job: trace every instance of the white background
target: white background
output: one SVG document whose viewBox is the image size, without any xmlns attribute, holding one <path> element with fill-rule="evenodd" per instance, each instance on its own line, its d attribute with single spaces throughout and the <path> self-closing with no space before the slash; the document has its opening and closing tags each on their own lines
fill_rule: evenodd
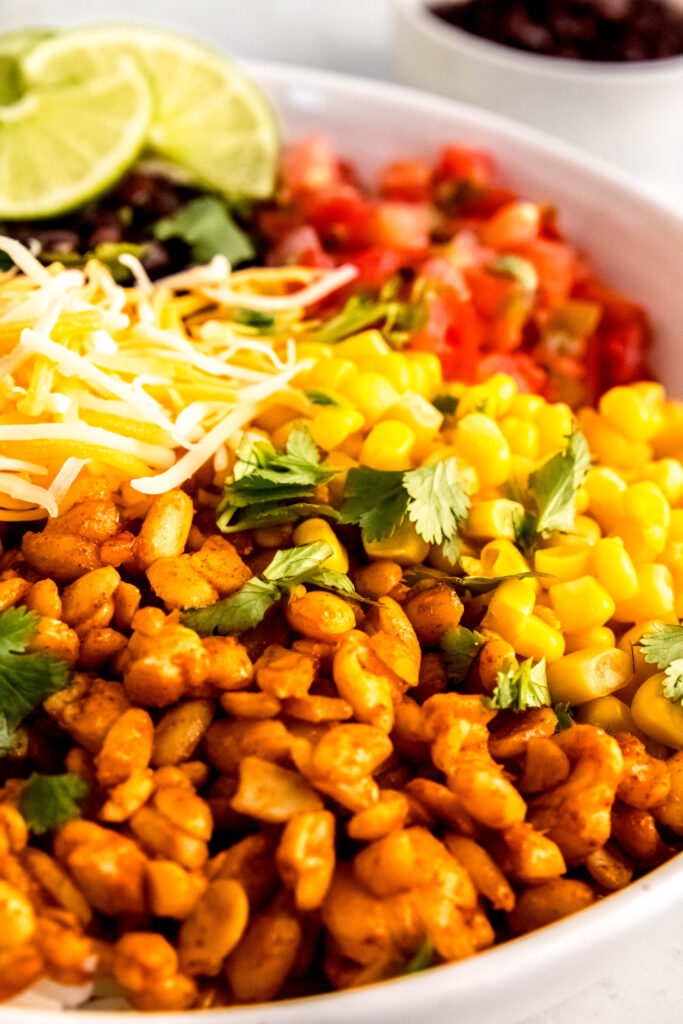
<svg viewBox="0 0 683 1024">
<path fill-rule="evenodd" d="M 90 21 L 98 18 L 150 20 L 189 29 L 240 56 L 307 65 L 389 80 L 393 77 L 391 0 L 0 0 L 0 29 L 29 25 Z M 644 942 L 636 940 L 617 968 L 594 985 L 525 1024 L 681 1024 L 683 1020 L 683 923 L 673 919 L 666 931 Z M 537 985 L 541 979 L 519 978 L 519 985 Z M 505 1011 L 501 1006 L 500 1024 L 506 1024 Z M 459 1023 L 454 1007 L 454 1024 Z"/>
</svg>

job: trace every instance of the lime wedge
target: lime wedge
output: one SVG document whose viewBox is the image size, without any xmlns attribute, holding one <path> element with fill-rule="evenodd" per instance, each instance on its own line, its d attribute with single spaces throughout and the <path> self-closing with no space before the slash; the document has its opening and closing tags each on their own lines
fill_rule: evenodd
<svg viewBox="0 0 683 1024">
<path fill-rule="evenodd" d="M 14 103 L 0 107 L 0 217 L 8 219 L 51 216 L 81 204 L 113 183 L 135 159 L 146 139 L 151 111 L 151 101 L 146 81 L 133 62 L 124 60 L 106 76 L 42 89 L 30 88 Z"/>
<path fill-rule="evenodd" d="M 53 34 L 51 30 L 39 28 L 28 28 L 13 31 L 0 35 L 0 106 L 17 100 L 22 92 L 21 74 L 19 61 L 33 46 L 49 37 Z"/>
<path fill-rule="evenodd" d="M 147 142 L 158 154 L 189 169 L 197 181 L 232 197 L 266 197 L 272 192 L 279 141 L 274 114 L 259 88 L 230 60 L 201 43 L 165 30 L 137 25 L 99 24 L 65 31 L 32 49 L 22 64 L 26 81 L 38 83 L 62 82 L 76 75 L 84 79 L 103 75 L 124 55 L 134 58 L 148 80 L 153 98 L 153 114 Z"/>
</svg>

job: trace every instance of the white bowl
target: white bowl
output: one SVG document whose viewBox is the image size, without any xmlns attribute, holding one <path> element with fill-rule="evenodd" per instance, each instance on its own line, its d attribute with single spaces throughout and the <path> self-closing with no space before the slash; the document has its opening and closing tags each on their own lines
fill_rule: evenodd
<svg viewBox="0 0 683 1024">
<path fill-rule="evenodd" d="M 627 63 L 593 62 L 537 55 L 485 40 L 440 20 L 428 8 L 438 0 L 394 0 L 396 12 L 396 43 L 399 75 L 405 83 L 475 104 L 557 134 L 611 160 L 632 172 L 666 184 L 679 180 L 683 162 L 683 56 L 655 61 Z"/>
<path fill-rule="evenodd" d="M 390 157 L 415 153 L 429 155 L 447 141 L 484 147 L 497 156 L 501 178 L 526 196 L 556 201 L 564 230 L 593 256 L 609 282 L 642 302 L 650 311 L 657 334 L 655 366 L 670 389 L 683 395 L 683 369 L 680 364 L 680 340 L 683 321 L 683 290 L 675 286 L 675 273 L 683 268 L 683 220 L 629 186 L 619 175 L 595 160 L 540 134 L 476 109 L 394 86 L 283 66 L 253 64 L 251 69 L 270 94 L 281 116 L 286 139 L 317 131 L 324 134 L 367 175 Z M 342 993 L 254 1007 L 207 1011 L 199 1018 L 184 1012 L 154 1015 L 165 1024 L 189 1024 L 193 1019 L 238 1024 L 454 1024 L 512 1024 L 579 990 L 605 971 L 636 937 L 639 943 L 683 908 L 683 856 L 679 856 L 619 893 L 570 918 L 462 962 L 414 976 Z M 54 1010 L 0 1008 L 1 1024 L 63 1024 L 64 1016 Z M 136 1012 L 102 1013 L 79 1011 L 77 1024 L 141 1024 L 153 1018 Z"/>
</svg>

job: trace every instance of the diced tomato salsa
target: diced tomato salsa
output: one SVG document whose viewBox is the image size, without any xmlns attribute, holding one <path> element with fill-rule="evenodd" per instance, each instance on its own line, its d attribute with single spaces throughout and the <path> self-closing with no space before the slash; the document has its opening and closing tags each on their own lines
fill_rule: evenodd
<svg viewBox="0 0 683 1024">
<path fill-rule="evenodd" d="M 391 281 L 395 295 L 420 307 L 406 346 L 438 353 L 446 378 L 474 382 L 500 371 L 513 375 L 521 388 L 578 405 L 594 402 L 606 388 L 649 376 L 646 363 L 651 331 L 642 309 L 604 284 L 586 257 L 562 236 L 554 211 L 515 195 L 496 180 L 494 162 L 487 153 L 460 146 L 445 146 L 433 162 L 418 158 L 397 160 L 385 166 L 372 187 L 366 186 L 323 138 L 313 136 L 293 145 L 285 154 L 278 197 L 259 212 L 259 227 L 269 247 L 269 262 L 328 267 L 351 261 L 359 270 L 359 278 L 324 311 L 335 312 L 354 291 L 376 296 Z"/>
</svg>

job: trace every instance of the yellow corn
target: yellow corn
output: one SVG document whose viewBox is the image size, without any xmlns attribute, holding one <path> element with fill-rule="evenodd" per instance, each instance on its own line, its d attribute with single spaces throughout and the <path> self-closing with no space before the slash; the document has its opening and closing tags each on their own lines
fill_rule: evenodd
<svg viewBox="0 0 683 1024">
<path fill-rule="evenodd" d="M 526 623 L 533 610 L 535 597 L 533 587 L 529 585 L 531 581 L 521 580 L 511 580 L 500 585 L 493 593 L 485 616 L 482 621 L 482 625 L 499 633 L 502 637 L 514 646 L 516 638 Z"/>
<path fill-rule="evenodd" d="M 565 634 L 565 648 L 567 653 L 572 653 L 576 651 L 588 648 L 593 648 L 608 649 L 616 646 L 616 639 L 613 630 L 605 626 L 598 626 L 572 633 Z"/>
<path fill-rule="evenodd" d="M 674 509 L 671 511 L 669 527 L 667 535 L 667 540 L 674 542 L 683 542 L 683 509 Z"/>
<path fill-rule="evenodd" d="M 598 648 L 587 648 L 566 655 L 548 667 L 547 676 L 552 703 L 563 702 L 578 706 L 596 698 L 604 696 L 622 688 L 628 680 L 631 673 L 631 659 L 627 654 L 617 648 L 606 649 Z"/>
<path fill-rule="evenodd" d="M 598 580 L 610 596 L 615 602 L 627 600 L 635 596 L 638 590 L 638 581 L 635 569 L 632 561 L 624 546 L 623 538 L 615 536 L 598 540 L 592 548 L 595 572 Z"/>
<path fill-rule="evenodd" d="M 539 433 L 537 425 L 530 420 L 508 415 L 500 422 L 500 428 L 508 443 L 512 453 L 533 460 L 538 457 L 539 445 Z"/>
<path fill-rule="evenodd" d="M 510 540 L 515 540 L 515 525 L 524 514 L 523 506 L 517 502 L 502 498 L 473 503 L 464 527 L 464 532 L 467 537 L 484 541 L 498 538 Z"/>
<path fill-rule="evenodd" d="M 388 419 L 401 421 L 411 428 L 415 436 L 415 456 L 419 459 L 424 458 L 430 444 L 437 434 L 443 422 L 443 416 L 434 406 L 419 394 L 413 391 L 409 391 L 402 395 L 399 401 L 387 409 L 383 417 Z"/>
<path fill-rule="evenodd" d="M 627 704 L 614 695 L 607 695 L 590 700 L 579 708 L 576 718 L 579 723 L 596 726 L 611 734 L 622 732 L 634 732 L 634 724 L 631 711 Z"/>
<path fill-rule="evenodd" d="M 465 555 L 461 555 L 460 562 L 465 574 L 471 576 L 479 576 L 483 575 L 481 563 L 480 559 Z"/>
<path fill-rule="evenodd" d="M 415 435 L 410 426 L 399 420 L 386 419 L 372 427 L 364 442 L 360 452 L 360 463 L 377 470 L 409 470 L 412 466 L 412 456 L 415 443 Z"/>
<path fill-rule="evenodd" d="M 670 521 L 670 505 L 659 487 L 651 481 L 642 481 L 628 486 L 623 495 L 623 513 L 650 526 L 656 526 L 666 530 Z"/>
<path fill-rule="evenodd" d="M 588 511 L 600 524 L 604 530 L 610 530 L 618 517 L 622 512 L 622 496 L 627 486 L 620 476 L 613 470 L 605 466 L 591 468 L 587 474 L 584 484 L 585 489 L 588 494 Z"/>
<path fill-rule="evenodd" d="M 666 677 L 663 671 L 648 678 L 637 690 L 632 700 L 631 711 L 634 723 L 642 732 L 669 747 L 679 749 L 683 747 L 683 706 L 679 703 L 674 703 L 664 696 L 662 689 L 662 683 Z"/>
<path fill-rule="evenodd" d="M 666 566 L 655 563 L 644 563 L 635 567 L 639 586 L 637 592 L 632 598 L 617 603 L 614 613 L 615 620 L 619 622 L 633 622 L 643 619 L 660 620 L 674 613 L 674 599 L 673 576 Z"/>
<path fill-rule="evenodd" d="M 517 394 L 512 399 L 508 410 L 508 414 L 525 419 L 534 419 L 545 404 L 545 400 L 541 396 L 529 394 Z"/>
<path fill-rule="evenodd" d="M 346 482 L 346 476 L 348 469 L 352 468 L 358 465 L 357 461 L 341 451 L 335 451 L 329 453 L 325 461 L 328 466 L 335 467 L 337 471 L 327 484 L 330 496 L 330 500 L 336 508 L 341 505 L 343 498 Z"/>
<path fill-rule="evenodd" d="M 565 651 L 565 640 L 562 633 L 548 624 L 540 614 L 533 614 L 528 617 L 522 626 L 515 634 L 513 640 L 508 637 L 503 637 L 513 645 L 517 654 L 524 658 L 531 657 L 535 660 L 545 659 L 548 664 L 555 662 L 562 657 Z M 539 613 L 544 609 L 538 609 Z"/>
<path fill-rule="evenodd" d="M 648 441 L 659 432 L 663 419 L 663 392 L 659 385 L 647 385 L 643 387 L 637 386 L 618 386 L 609 390 L 600 397 L 598 406 L 600 414 L 625 437 L 632 441 Z"/>
<path fill-rule="evenodd" d="M 292 418 L 276 428 L 271 435 L 271 439 L 274 446 L 279 450 L 285 448 L 288 439 L 291 432 L 295 426 L 302 426 L 309 427 L 310 421 L 300 418 Z"/>
<path fill-rule="evenodd" d="M 311 518 L 300 523 L 293 531 L 293 539 L 294 545 L 299 546 L 310 544 L 318 541 L 322 541 L 329 545 L 333 553 L 321 564 L 325 567 L 343 573 L 348 573 L 349 562 L 347 553 L 330 526 L 323 518 Z"/>
<path fill-rule="evenodd" d="M 563 449 L 566 445 L 566 441 L 574 426 L 574 417 L 570 407 L 563 403 L 551 404 L 545 403 L 537 411 L 535 420 L 538 430 L 540 451 L 542 455 Z"/>
<path fill-rule="evenodd" d="M 379 541 L 364 541 L 364 546 L 367 556 L 371 559 L 390 559 L 404 566 L 418 564 L 424 561 L 429 551 L 430 546 L 416 531 L 413 523 L 406 519 L 389 538 Z"/>
<path fill-rule="evenodd" d="M 581 541 L 537 549 L 535 553 L 534 560 L 534 567 L 536 571 L 546 574 L 552 578 L 541 580 L 542 586 L 549 587 L 559 581 L 565 582 L 577 579 L 590 573 L 592 562 L 592 548 L 588 543 Z"/>
<path fill-rule="evenodd" d="M 338 391 L 352 378 L 358 375 L 358 368 L 352 360 L 333 357 L 318 359 L 311 369 L 295 379 L 297 385 L 309 389 L 323 388 Z"/>
<path fill-rule="evenodd" d="M 398 393 L 388 380 L 382 374 L 371 372 L 364 372 L 352 378 L 339 389 L 344 396 L 355 406 L 369 424 L 374 424 L 388 408 L 395 404 L 399 399 Z"/>
<path fill-rule="evenodd" d="M 510 471 L 510 450 L 507 441 L 494 421 L 481 413 L 470 413 L 459 420 L 456 428 L 454 443 L 465 459 L 472 464 L 483 488 L 500 486 L 507 479 Z"/>
<path fill-rule="evenodd" d="M 614 601 L 593 576 L 584 576 L 571 581 L 552 585 L 549 590 L 551 604 L 564 630 L 572 632 L 603 625 L 611 618 L 614 612 Z"/>
<path fill-rule="evenodd" d="M 482 548 L 480 556 L 483 575 L 490 577 L 509 575 L 529 571 L 529 567 L 524 557 L 519 550 L 511 541 L 504 539 L 497 539 L 489 542 Z"/>
<path fill-rule="evenodd" d="M 680 502 L 683 497 L 683 465 L 675 458 L 663 458 L 645 466 L 643 472 L 646 480 L 651 481 L 658 486 L 670 505 L 674 505 Z"/>
<path fill-rule="evenodd" d="M 405 354 L 409 360 L 416 375 L 416 383 L 415 388 L 424 398 L 431 398 L 442 388 L 443 380 L 441 363 L 438 357 L 432 353 L 410 352 Z"/>
<path fill-rule="evenodd" d="M 414 387 L 416 377 L 408 360 L 402 353 L 392 351 L 387 354 L 362 359 L 361 364 L 361 369 L 380 372 L 389 381 L 399 394 L 403 394 Z"/>
<path fill-rule="evenodd" d="M 392 350 L 378 330 L 372 329 L 356 334 L 335 345 L 335 353 L 341 359 L 351 360 L 357 363 L 373 357 L 384 357 L 391 354 Z"/>
<path fill-rule="evenodd" d="M 653 561 L 663 552 L 666 546 L 667 532 L 664 527 L 647 523 L 641 518 L 636 518 L 632 516 L 623 515 L 618 517 L 613 526 L 612 532 L 622 538 L 625 547 L 634 563 Z"/>
<path fill-rule="evenodd" d="M 592 408 L 582 408 L 578 414 L 579 427 L 584 434 L 591 450 L 598 460 L 608 466 L 633 470 L 652 460 L 653 450 L 649 442 L 629 440 L 607 420 Z"/>
<path fill-rule="evenodd" d="M 324 406 L 317 411 L 309 425 L 309 429 L 314 440 L 322 449 L 329 452 L 341 445 L 352 434 L 360 430 L 364 424 L 363 414 L 352 408 L 340 408 Z"/>
<path fill-rule="evenodd" d="M 653 439 L 654 451 L 658 458 L 671 455 L 677 455 L 683 446 L 683 403 L 665 402 L 663 406 L 663 420 L 659 430 Z"/>
</svg>

